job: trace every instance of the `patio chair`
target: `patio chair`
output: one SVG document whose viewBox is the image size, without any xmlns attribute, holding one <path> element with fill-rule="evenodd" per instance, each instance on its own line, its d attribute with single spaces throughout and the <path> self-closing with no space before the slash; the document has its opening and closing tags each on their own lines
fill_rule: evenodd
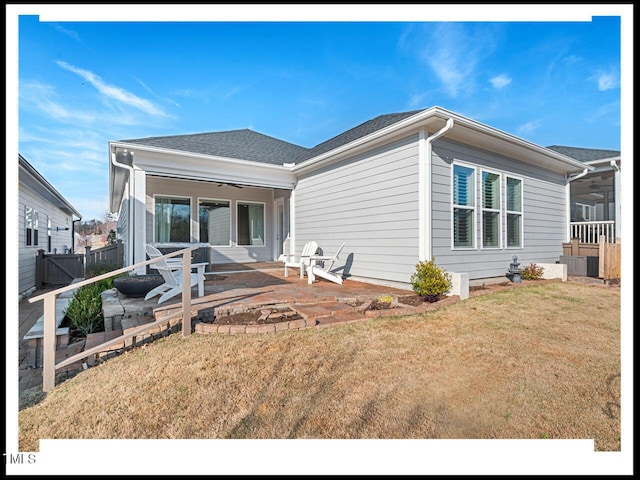
<svg viewBox="0 0 640 480">
<path fill-rule="evenodd" d="M 145 244 L 145 250 L 150 259 L 158 258 L 164 255 L 158 248 L 150 244 Z M 182 257 L 177 256 L 165 259 L 164 260 L 168 266 L 182 268 L 182 264 L 183 262 Z M 191 267 L 197 269 L 197 273 L 204 275 L 205 268 L 208 264 L 206 261 L 201 263 L 192 263 Z M 149 268 L 158 268 L 153 263 Z"/>
<path fill-rule="evenodd" d="M 157 295 L 161 295 L 157 303 L 159 304 L 181 293 L 183 284 L 182 277 L 182 259 L 177 259 L 170 263 L 169 259 L 161 259 L 151 265 L 163 276 L 164 283 L 148 292 L 145 297 L 145 301 Z M 209 263 L 195 263 L 191 266 L 198 271 L 190 274 L 190 287 L 198 286 L 198 297 L 204 296 L 204 268 Z M 145 246 L 146 253 L 151 259 L 161 257 L 162 253 L 154 246 L 147 244 Z"/>
<path fill-rule="evenodd" d="M 343 282 L 342 276 L 332 272 L 333 265 L 338 260 L 345 243 L 342 243 L 333 256 L 310 255 L 309 259 L 310 261 L 307 267 L 308 283 L 312 284 L 317 276 L 341 285 Z M 323 263 L 321 267 L 318 262 Z"/>
<path fill-rule="evenodd" d="M 297 259 L 293 252 L 291 251 L 290 239 L 288 235 L 283 245 L 283 254 L 281 258 L 284 264 L 284 276 L 288 277 L 288 268 L 292 267 L 295 268 L 299 268 L 300 272 L 300 278 L 304 277 L 305 268 L 309 265 L 309 257 L 316 253 L 318 246 L 317 242 L 311 241 L 305 244 L 299 257 Z"/>
</svg>

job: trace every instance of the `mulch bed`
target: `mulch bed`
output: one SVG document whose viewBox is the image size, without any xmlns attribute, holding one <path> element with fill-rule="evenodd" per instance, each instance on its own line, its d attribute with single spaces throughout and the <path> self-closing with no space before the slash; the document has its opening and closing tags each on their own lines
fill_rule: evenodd
<svg viewBox="0 0 640 480">
<path fill-rule="evenodd" d="M 410 295 L 402 296 L 398 297 L 398 302 L 406 305 L 415 306 L 419 306 L 425 303 L 426 300 L 421 296 L 417 295 L 413 294 L 415 295 Z"/>
<path fill-rule="evenodd" d="M 303 317 L 299 315 L 296 311 L 289 309 L 261 308 L 261 309 L 238 313 L 218 316 L 214 319 L 213 324 L 222 325 L 264 325 L 302 319 Z"/>
<path fill-rule="evenodd" d="M 440 297 L 431 298 L 426 296 L 422 296 L 414 294 L 406 295 L 397 297 L 397 302 L 389 302 L 381 301 L 377 299 L 373 300 L 366 310 L 385 310 L 401 308 L 405 305 L 417 307 L 427 303 L 434 303 L 441 299 Z"/>
</svg>

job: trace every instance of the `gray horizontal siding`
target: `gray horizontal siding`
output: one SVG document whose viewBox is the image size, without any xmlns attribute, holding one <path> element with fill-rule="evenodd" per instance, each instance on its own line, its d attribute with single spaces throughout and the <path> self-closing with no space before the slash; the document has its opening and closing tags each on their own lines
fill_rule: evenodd
<svg viewBox="0 0 640 480">
<path fill-rule="evenodd" d="M 23 293 L 35 286 L 35 276 L 37 252 L 41 249 L 47 252 L 48 248 L 48 238 L 47 221 L 50 217 L 52 226 L 51 237 L 51 248 L 62 253 L 65 246 L 69 249 L 73 248 L 72 233 L 72 218 L 63 211 L 59 207 L 44 199 L 29 188 L 19 185 L 18 215 L 18 271 L 18 293 Z M 38 219 L 39 225 L 38 230 L 39 244 L 35 246 L 26 246 L 25 221 L 25 210 L 27 206 L 38 212 Z M 69 230 L 62 230 L 56 231 L 56 227 L 69 228 Z"/>
<path fill-rule="evenodd" d="M 437 264 L 448 271 L 469 273 L 470 279 L 477 279 L 504 276 L 515 254 L 522 267 L 530 263 L 554 263 L 562 253 L 566 224 L 564 176 L 509 158 L 496 155 L 445 139 L 436 140 L 433 148 L 432 193 L 433 202 L 432 217 L 432 250 Z M 523 179 L 523 188 L 524 248 L 481 249 L 480 244 L 480 173 L 482 168 L 504 174 L 511 175 Z M 453 250 L 451 235 L 451 165 L 454 160 L 477 166 L 476 189 L 476 250 Z M 503 215 L 502 232 L 505 227 Z"/>
<path fill-rule="evenodd" d="M 313 240 L 317 242 L 325 254 L 331 254 L 345 241 L 345 246 L 338 267 L 348 261 L 350 274 L 358 277 L 408 282 L 418 257 L 418 155 L 417 136 L 412 136 L 314 173 L 300 178 L 295 190 L 295 227 L 296 249 L 298 254 L 306 242 Z"/>
</svg>

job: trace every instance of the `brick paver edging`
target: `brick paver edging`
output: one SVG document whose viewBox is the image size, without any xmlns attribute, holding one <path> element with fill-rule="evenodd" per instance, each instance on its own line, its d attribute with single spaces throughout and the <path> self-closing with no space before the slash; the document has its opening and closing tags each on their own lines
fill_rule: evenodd
<svg viewBox="0 0 640 480">
<path fill-rule="evenodd" d="M 244 334 L 267 333 L 289 330 L 296 330 L 315 327 L 316 319 L 301 319 L 295 320 L 263 325 L 218 325 L 206 323 L 197 323 L 195 326 L 195 333 L 214 334 Z"/>
<path fill-rule="evenodd" d="M 433 311 L 455 303 L 461 299 L 455 294 L 433 303 L 425 303 L 417 307 L 401 304 L 394 301 L 392 308 L 381 310 L 365 310 L 371 303 L 371 300 L 358 307 L 354 308 L 354 311 L 341 314 L 336 314 L 276 323 L 260 325 L 218 325 L 202 322 L 196 323 L 194 329 L 196 333 L 209 334 L 244 334 L 267 333 L 308 328 L 323 328 L 381 317 L 400 316 L 424 313 L 428 311 Z M 323 318 L 331 318 L 331 322 L 323 323 Z M 292 304 L 291 309 L 296 309 Z"/>
</svg>

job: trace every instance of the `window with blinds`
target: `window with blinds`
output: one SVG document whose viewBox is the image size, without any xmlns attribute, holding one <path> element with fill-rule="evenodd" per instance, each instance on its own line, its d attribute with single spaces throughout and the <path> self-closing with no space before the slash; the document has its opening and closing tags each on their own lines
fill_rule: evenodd
<svg viewBox="0 0 640 480">
<path fill-rule="evenodd" d="M 482 174 L 482 248 L 500 248 L 500 233 L 501 201 L 501 194 L 500 190 L 501 178 L 500 174 L 484 171 L 483 170 Z"/>
<path fill-rule="evenodd" d="M 523 222 L 522 213 L 523 197 L 522 180 L 520 179 L 507 176 L 506 181 L 506 241 L 507 247 L 523 247 Z"/>
<path fill-rule="evenodd" d="M 454 248 L 474 248 L 475 230 L 475 169 L 454 163 L 453 168 L 452 191 L 453 195 L 453 244 Z"/>
</svg>

